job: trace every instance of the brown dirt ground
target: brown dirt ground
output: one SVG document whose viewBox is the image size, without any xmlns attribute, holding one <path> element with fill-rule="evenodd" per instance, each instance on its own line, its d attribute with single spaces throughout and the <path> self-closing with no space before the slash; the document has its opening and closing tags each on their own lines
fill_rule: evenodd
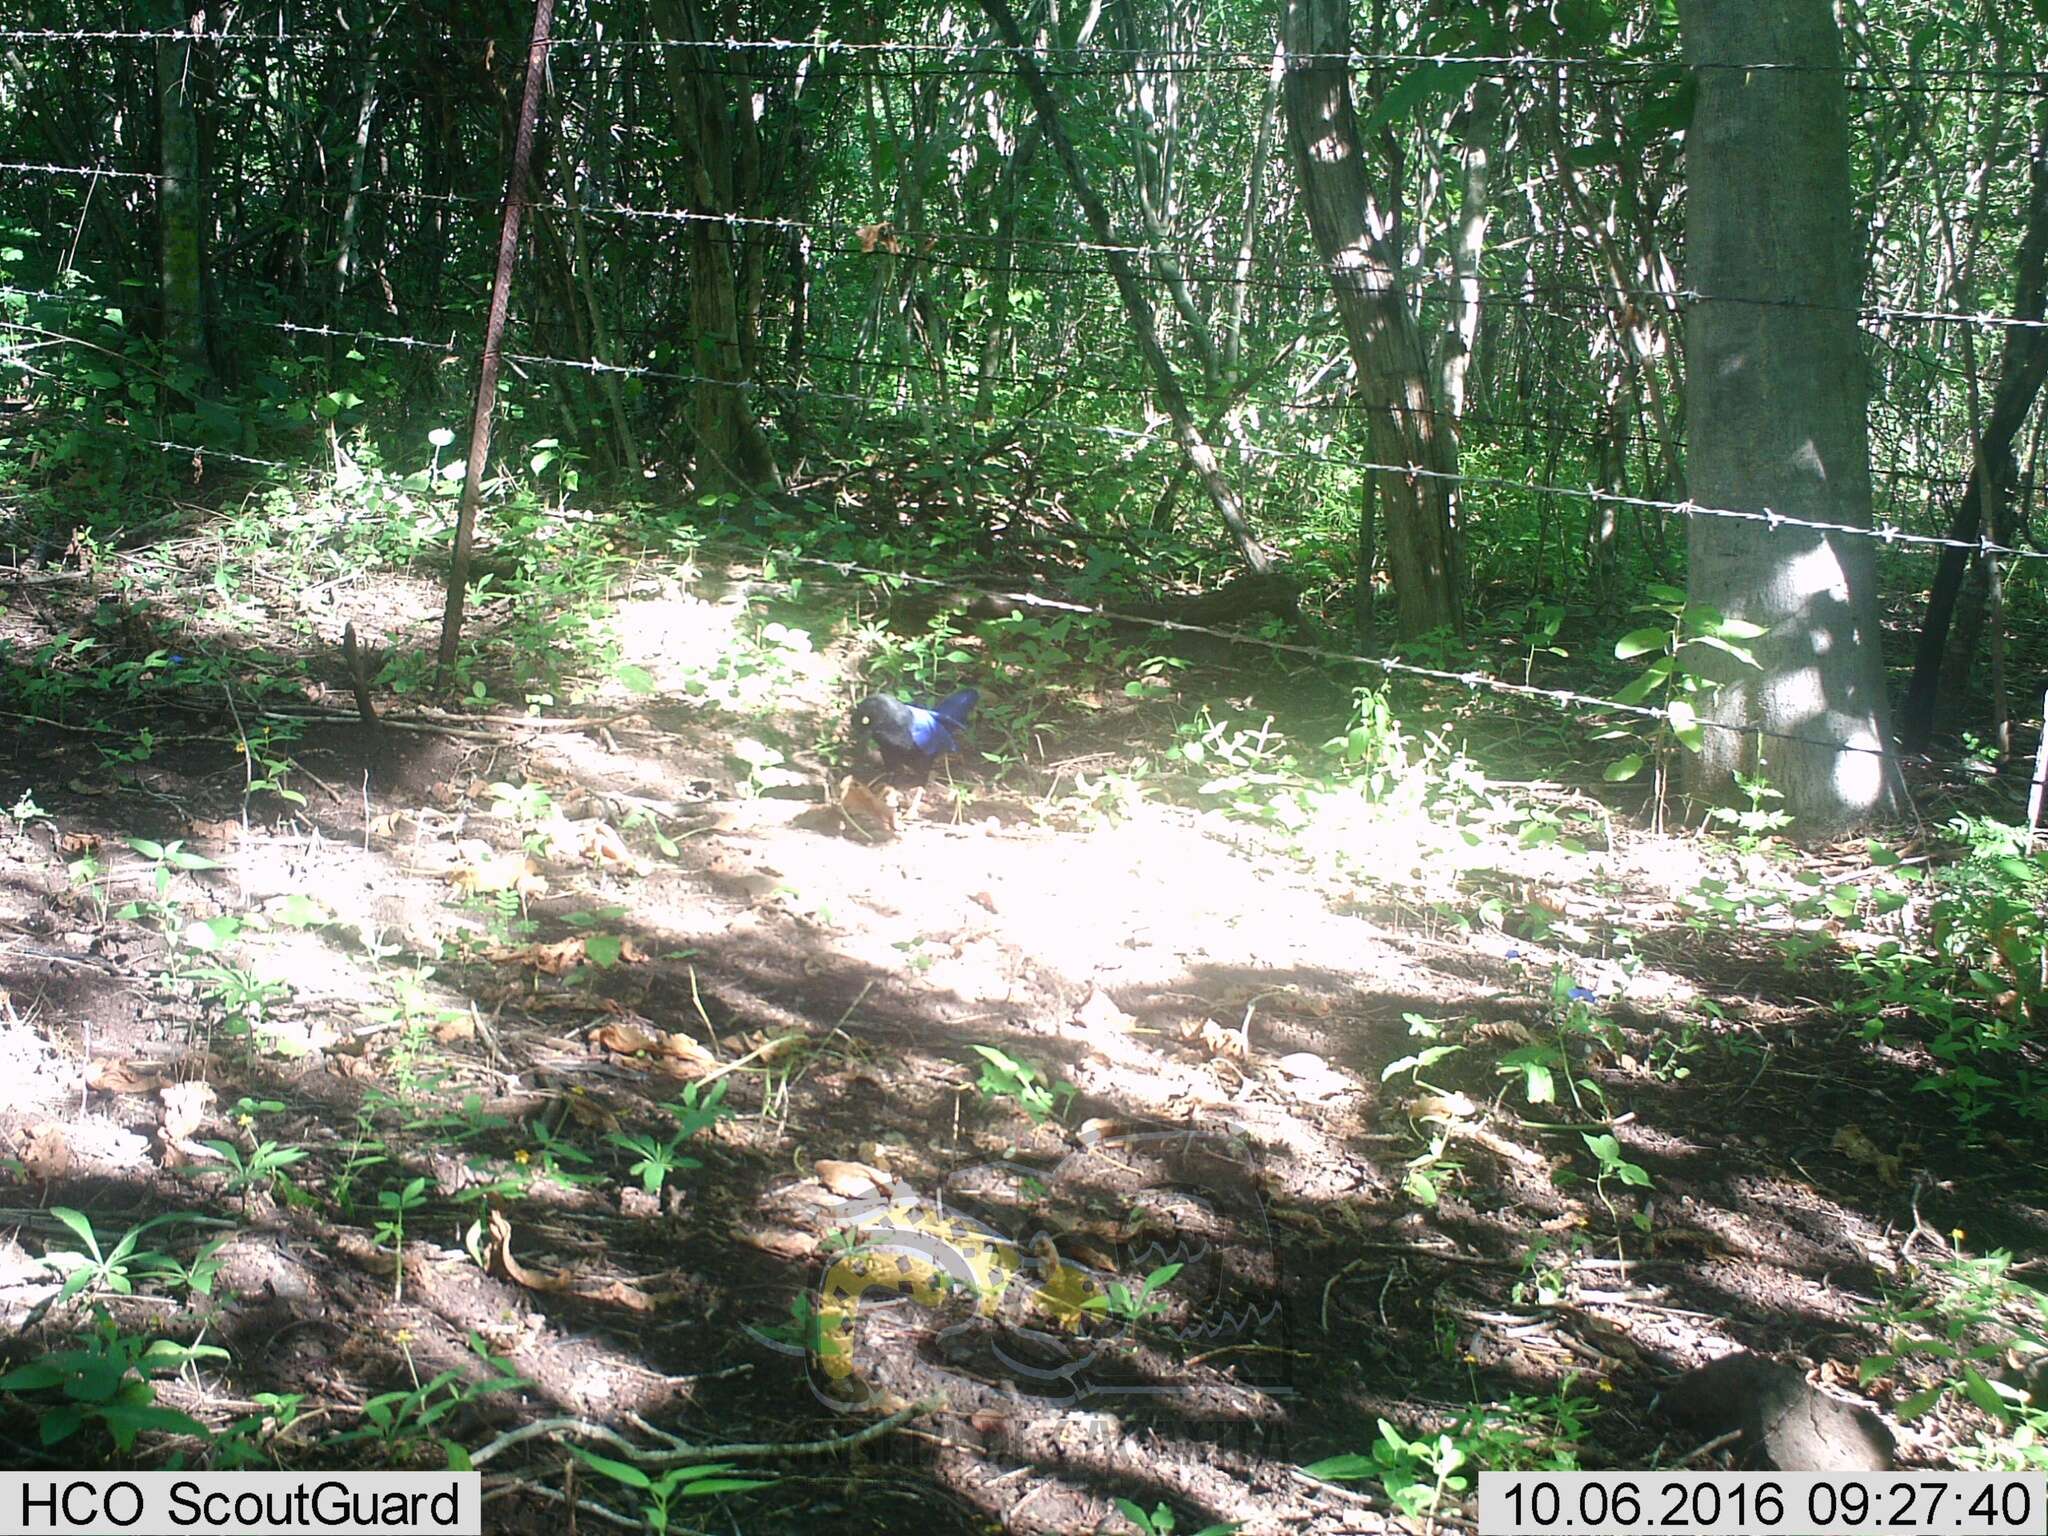
<svg viewBox="0 0 2048 1536">
<path fill-rule="evenodd" d="M 1061 1532 L 1115 1529 L 1115 1495 L 1264 1533 L 1380 1529 L 1377 1498 L 1301 1478 L 1300 1463 L 1370 1446 L 1382 1416 L 1413 1430 L 1570 1380 L 1595 1411 L 1579 1453 L 1589 1465 L 1642 1466 L 1693 1449 L 1658 1397 L 1677 1372 L 1741 1346 L 1794 1359 L 1839 1395 L 1879 1338 L 1858 1314 L 1956 1227 L 1973 1247 L 2043 1251 L 2041 1147 L 1963 1148 L 1905 1052 L 1870 1049 L 1829 1005 L 1830 977 L 1788 973 L 1768 945 L 1689 929 L 1676 899 L 1725 858 L 1693 840 L 1647 837 L 1581 797 L 1532 789 L 1592 839 L 1585 855 L 1354 813 L 1308 829 L 1304 859 L 1242 823 L 1160 799 L 1096 819 L 1071 791 L 1157 724 L 1119 699 L 1074 702 L 1062 749 L 995 778 L 958 763 L 882 838 L 848 827 L 819 754 L 854 694 L 843 648 L 801 655 L 725 709 L 686 699 L 681 681 L 727 653 L 759 592 L 733 570 L 717 581 L 649 580 L 623 596 L 618 629 L 658 692 L 583 701 L 584 729 L 446 717 L 369 744 L 333 686 L 308 688 L 302 809 L 244 793 L 233 722 L 208 698 L 148 716 L 161 740 L 146 764 L 107 766 L 97 732 L 17 723 L 0 747 L 0 802 L 30 792 L 50 818 L 0 824 L 0 1152 L 0 1265 L 0 1313 L 11 1335 L 53 1289 L 38 1255 L 69 1242 L 46 1208 L 80 1207 L 109 1235 L 169 1209 L 232 1220 L 215 1293 L 103 1298 L 124 1327 L 224 1346 L 229 1359 L 160 1384 L 162 1399 L 220 1426 L 270 1392 L 305 1394 L 301 1419 L 267 1446 L 282 1466 L 388 1463 L 392 1453 L 334 1442 L 368 1399 L 450 1367 L 476 1377 L 475 1333 L 529 1382 L 464 1409 L 442 1427 L 473 1450 L 523 1422 L 583 1418 L 649 1444 L 652 1426 L 694 1444 L 825 1440 L 937 1395 L 944 1406 L 850 1451 L 768 1458 L 780 1482 L 735 1502 L 715 1529 Z M 820 1183 L 820 1159 L 864 1163 L 1025 1257 L 1024 1276 L 987 1310 L 877 1289 L 860 1306 L 853 1378 L 839 1383 L 773 1331 L 822 1281 L 856 1201 Z M 237 954 L 292 988 L 249 1039 L 231 1036 L 147 924 L 105 916 L 65 871 L 96 845 L 114 905 L 147 895 L 149 870 L 125 837 L 181 838 L 219 866 L 172 880 L 186 919 L 316 898 L 332 922 L 247 934 Z M 580 913 L 633 946 L 621 963 L 558 977 L 539 953 L 491 955 L 448 876 L 520 850 L 526 828 L 491 814 L 491 782 L 543 785 L 560 815 L 514 946 L 573 939 Z M 1594 992 L 1615 1033 L 1574 1047 L 1584 1109 L 1522 1106 L 1497 1058 L 1547 1031 L 1553 967 Z M 701 1137 L 662 1199 L 644 1198 L 606 1130 L 667 1133 L 684 1084 L 722 1067 L 734 1116 Z M 487 1530 L 559 1530 L 567 1453 L 537 1437 L 494 1456 Z M 602 1179 L 499 1195 L 514 1258 L 481 1269 L 463 1247 L 491 1180 L 532 1174 L 539 1125 L 589 1153 Z M 283 1192 L 234 1194 L 176 1145 L 177 1134 L 305 1148 Z M 1041 1066 L 1076 1090 L 1063 1117 L 1043 1124 L 972 1091 L 981 1043 Z M 1161 1315 L 1139 1326 L 1045 1309 L 1066 1274 L 1090 1293 L 1180 1261 Z M 306 620 L 322 636 L 353 616 L 391 643 L 417 643 L 434 605 L 404 591 L 356 593 Z M 89 622 L 88 588 L 20 588 L 6 618 L 17 644 Z M 1601 1102 L 1651 1188 L 1594 1187 L 1579 1131 Z M 769 701 L 792 781 L 751 796 L 730 749 Z M 1550 904 L 1577 944 L 1458 924 L 1487 895 Z M 594 1042 L 602 1026 L 690 1036 L 707 1054 L 663 1069 Z M 370 1194 L 423 1176 L 428 1198 L 407 1224 L 401 1287 Z M 1936 1462 L 1966 1427 L 1940 1413 L 1901 1432 L 1904 1459 Z M 1419 1074 L 1382 1072 L 1418 1047 L 1411 1015 L 1465 1047 Z M 162 1085 L 204 1081 L 213 1097 L 203 1122 L 167 1130 Z M 1404 1174 L 1448 1127 L 1434 1209 L 1403 1191 Z M 0 1399 L 0 1464 L 36 1462 L 34 1428 Z M 1555 1301 L 1518 1289 L 1539 1238 L 1564 1265 Z M 75 1310 L 52 1309 L 6 1355 L 13 1363 L 77 1326 Z M 425 966 L 419 1029 L 390 1017 L 395 984 Z M 390 1161 L 347 1180 L 361 1109 Z M 653 812 L 678 851 L 665 857 L 633 812 Z M 243 1097 L 285 1106 L 237 1125 Z M 624 1503 L 585 1472 L 577 1496 Z"/>
</svg>

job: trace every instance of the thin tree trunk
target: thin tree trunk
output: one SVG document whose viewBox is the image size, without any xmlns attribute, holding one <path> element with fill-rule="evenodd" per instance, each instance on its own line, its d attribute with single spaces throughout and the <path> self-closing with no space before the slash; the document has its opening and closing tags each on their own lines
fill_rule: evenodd
<svg viewBox="0 0 2048 1536">
<path fill-rule="evenodd" d="M 2039 328 L 2048 306 L 2048 101 L 2037 104 L 2030 148 L 2028 212 L 2016 270 L 2014 318 L 2031 323 L 2006 328 L 1998 386 L 1976 447 L 1971 480 L 1946 532 L 1949 538 L 1971 542 L 1986 524 L 1986 504 L 2009 500 L 2018 469 L 2014 444 L 2048 375 L 2048 331 Z M 1917 647 L 1914 671 L 1900 712 L 1903 744 L 1918 751 L 1933 735 L 1943 655 L 1971 552 L 1945 547 L 1936 570 Z"/>
<path fill-rule="evenodd" d="M 1284 63 L 1284 51 L 1276 39 L 1275 53 L 1269 70 L 1264 108 L 1248 172 L 1241 237 L 1234 265 L 1230 306 L 1223 339 L 1223 367 L 1226 377 L 1235 373 L 1241 360 L 1244 320 L 1252 266 L 1265 196 L 1265 184 L 1277 128 Z"/>
<path fill-rule="evenodd" d="M 1456 448 L 1440 426 L 1423 337 L 1403 291 L 1392 234 L 1376 207 L 1366 173 L 1346 63 L 1351 41 L 1347 0 L 1285 0 L 1280 35 L 1289 55 L 1282 96 L 1303 200 L 1313 236 L 1326 264 L 1366 410 L 1373 456 L 1378 462 L 1409 465 L 1423 474 L 1379 473 L 1387 559 L 1402 637 L 1411 638 L 1436 628 L 1458 628 L 1461 619 L 1451 507 Z"/>
<path fill-rule="evenodd" d="M 1160 339 L 1154 308 L 1127 254 L 1119 246 L 1106 206 L 1095 191 L 1076 150 L 1062 126 L 1057 103 L 1030 53 L 1006 0 L 980 0 L 1011 54 L 1032 101 L 1045 136 L 1059 159 L 1097 242 L 1104 247 L 1104 254 L 1162 406 L 1174 427 L 1176 439 L 1251 572 L 1264 576 L 1272 569 L 1272 556 L 1251 533 L 1238 495 L 1222 474 L 1215 454 L 1201 433 Z"/>
<path fill-rule="evenodd" d="M 1455 297 L 1440 340 L 1438 356 L 1438 394 L 1449 416 L 1449 429 L 1455 433 L 1465 408 L 1467 378 L 1477 341 L 1482 315 L 1481 267 L 1489 218 L 1489 180 L 1497 135 L 1501 93 L 1498 83 L 1484 80 L 1476 86 L 1461 148 L 1460 204 L 1453 243 Z"/>
<path fill-rule="evenodd" d="M 367 182 L 369 150 L 378 104 L 378 78 L 380 51 L 385 29 L 396 10 L 371 27 L 361 5 L 351 7 L 352 30 L 364 36 L 367 49 L 357 103 L 355 131 L 350 143 L 347 185 L 333 276 L 332 313 L 338 315 L 356 266 L 356 248 L 363 194 Z"/>
<path fill-rule="evenodd" d="M 743 212 L 735 197 L 734 107 L 721 83 L 727 78 L 717 55 L 705 47 L 719 38 L 699 11 L 697 0 L 659 0 L 655 7 L 657 29 L 670 45 L 664 51 L 691 211 L 700 216 L 687 221 L 684 244 L 690 259 L 693 394 L 691 418 L 697 485 L 700 490 L 750 490 L 782 484 L 775 457 L 749 401 L 753 386 L 741 337 L 742 307 L 732 229 L 703 216 Z"/>
<path fill-rule="evenodd" d="M 477 508 L 488 457 L 496 389 L 522 215 L 529 195 L 528 179 L 537 110 L 546 73 L 546 59 L 555 0 L 536 0 L 535 18 L 501 226 L 501 235 L 473 411 L 466 472 L 456 523 L 437 659 L 438 685 L 446 688 L 458 648 Z"/>
<path fill-rule="evenodd" d="M 582 202 L 572 197 L 569 210 L 576 284 L 588 313 L 591 338 L 591 357 L 602 365 L 615 363 L 603 303 L 592 267 Z M 606 370 L 598 375 L 612 421 L 622 462 L 637 482 L 643 468 L 638 446 L 624 403 L 618 373 Z"/>
<path fill-rule="evenodd" d="M 1011 154 L 1006 159 L 1000 183 L 999 208 L 992 249 L 995 259 L 991 280 L 989 315 L 981 347 L 973 415 L 985 421 L 993 416 L 996 377 L 1009 344 L 1013 268 L 1016 262 L 1015 230 L 1020 215 L 1024 178 L 1043 136 L 1035 120 L 1019 128 Z"/>
<path fill-rule="evenodd" d="M 199 377 L 180 380 L 180 391 L 200 386 L 209 369 L 204 299 L 204 214 L 198 117 L 193 103 L 198 46 L 190 36 L 161 40 L 157 49 L 157 87 L 161 153 L 158 189 L 160 293 L 162 308 L 162 338 L 167 354 Z M 193 30 L 204 29 L 202 16 L 190 20 Z"/>
</svg>

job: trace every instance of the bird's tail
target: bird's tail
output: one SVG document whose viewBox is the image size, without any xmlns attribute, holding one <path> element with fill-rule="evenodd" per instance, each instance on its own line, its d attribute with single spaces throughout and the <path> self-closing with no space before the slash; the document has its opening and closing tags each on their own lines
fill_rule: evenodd
<svg viewBox="0 0 2048 1536">
<path fill-rule="evenodd" d="M 964 727 L 979 698 L 978 690 L 966 689 L 951 695 L 936 706 L 933 712 L 953 726 Z"/>
</svg>

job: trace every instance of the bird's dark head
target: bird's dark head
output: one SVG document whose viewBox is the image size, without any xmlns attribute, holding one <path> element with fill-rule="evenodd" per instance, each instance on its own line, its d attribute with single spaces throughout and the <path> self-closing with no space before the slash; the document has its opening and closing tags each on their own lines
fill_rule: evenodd
<svg viewBox="0 0 2048 1536">
<path fill-rule="evenodd" d="M 857 705 L 852 714 L 852 726 L 857 731 L 868 730 L 876 724 L 878 717 L 875 700 L 870 698 Z"/>
</svg>

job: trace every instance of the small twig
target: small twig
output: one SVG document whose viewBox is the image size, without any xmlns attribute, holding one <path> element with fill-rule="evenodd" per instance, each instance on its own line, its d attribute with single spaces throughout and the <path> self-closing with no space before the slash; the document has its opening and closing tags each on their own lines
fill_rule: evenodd
<svg viewBox="0 0 2048 1536">
<path fill-rule="evenodd" d="M 1705 1442 L 1671 1464 L 1673 1468 L 1685 1467 L 1713 1453 L 1742 1438 L 1743 1430 L 1737 1429 L 1724 1432 Z"/>
</svg>

